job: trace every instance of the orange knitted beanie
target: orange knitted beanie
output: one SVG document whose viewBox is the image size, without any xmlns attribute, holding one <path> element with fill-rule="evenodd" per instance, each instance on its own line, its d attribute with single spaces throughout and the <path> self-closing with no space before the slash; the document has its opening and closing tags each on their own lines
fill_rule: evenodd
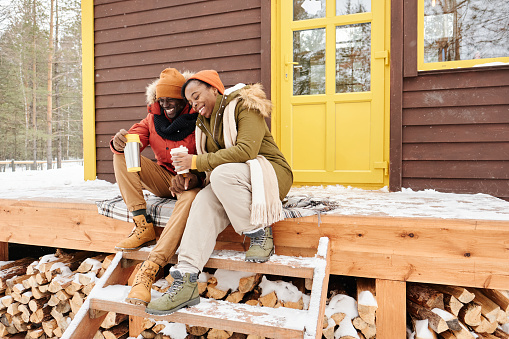
<svg viewBox="0 0 509 339">
<path fill-rule="evenodd" d="M 167 68 L 161 72 L 159 81 L 157 82 L 156 89 L 156 98 L 167 97 L 177 99 L 183 99 L 181 95 L 181 90 L 182 86 L 185 82 L 184 76 L 178 71 L 174 68 Z"/>
<path fill-rule="evenodd" d="M 214 70 L 203 70 L 198 72 L 189 78 L 189 80 L 192 79 L 197 79 L 207 83 L 212 86 L 216 88 L 219 92 L 221 94 L 223 94 L 225 89 L 223 84 L 220 79 L 218 73 Z"/>
</svg>

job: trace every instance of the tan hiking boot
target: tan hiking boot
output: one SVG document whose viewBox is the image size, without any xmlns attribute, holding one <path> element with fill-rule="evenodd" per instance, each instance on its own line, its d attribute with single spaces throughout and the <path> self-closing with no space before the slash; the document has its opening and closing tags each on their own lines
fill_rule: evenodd
<svg viewBox="0 0 509 339">
<path fill-rule="evenodd" d="M 245 261 L 251 262 L 255 262 L 260 263 L 268 261 L 270 257 L 274 252 L 274 248 L 272 230 L 271 225 L 266 227 L 252 232 L 244 232 L 244 236 L 245 235 L 250 238 L 250 246 L 248 250 L 245 255 Z"/>
<path fill-rule="evenodd" d="M 151 288 L 154 281 L 157 273 L 159 269 L 159 265 L 147 260 L 143 262 L 143 263 L 136 274 L 134 280 L 133 285 L 125 301 L 128 303 L 136 305 L 142 305 L 146 306 L 150 302 L 151 298 Z"/>
<path fill-rule="evenodd" d="M 150 216 L 146 219 L 144 215 L 133 216 L 135 226 L 133 230 L 127 238 L 121 241 L 116 245 L 115 249 L 121 251 L 131 251 L 136 250 L 140 248 L 145 245 L 150 245 L 155 244 L 155 238 L 156 240 L 155 232 Z"/>
<path fill-rule="evenodd" d="M 178 270 L 170 270 L 170 274 L 174 279 L 172 284 L 168 290 L 159 298 L 149 303 L 146 308 L 145 312 L 152 315 L 165 315 L 170 314 L 184 307 L 196 305 L 200 302 L 200 297 L 198 293 L 198 286 L 197 282 L 198 274 L 194 273 L 185 273 L 184 275 Z"/>
</svg>

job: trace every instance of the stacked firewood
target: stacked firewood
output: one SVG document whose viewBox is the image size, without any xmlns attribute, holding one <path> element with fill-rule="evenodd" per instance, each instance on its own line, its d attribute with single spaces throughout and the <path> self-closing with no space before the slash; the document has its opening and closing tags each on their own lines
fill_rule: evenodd
<svg viewBox="0 0 509 339">
<path fill-rule="evenodd" d="M 71 253 L 65 253 L 58 249 L 54 255 L 46 255 L 35 261 L 31 258 L 26 258 L 6 263 L 0 267 L 0 337 L 7 337 L 20 333 L 24 333 L 26 338 L 60 338 L 95 285 L 96 280 L 102 275 L 111 261 L 112 256 L 107 257 L 105 254 L 95 255 L 89 252 L 82 251 Z M 110 332 L 128 317 L 108 314 L 103 324 L 103 331 Z M 118 336 L 103 335 L 102 331 L 95 337 L 100 338 L 118 338 Z"/>
<path fill-rule="evenodd" d="M 509 335 L 500 328 L 509 322 L 509 300 L 505 292 L 496 290 L 428 284 L 407 283 L 407 310 L 416 334 L 415 339 L 425 338 L 464 339 L 482 338 L 491 339 L 499 338 L 508 339 Z"/>
</svg>

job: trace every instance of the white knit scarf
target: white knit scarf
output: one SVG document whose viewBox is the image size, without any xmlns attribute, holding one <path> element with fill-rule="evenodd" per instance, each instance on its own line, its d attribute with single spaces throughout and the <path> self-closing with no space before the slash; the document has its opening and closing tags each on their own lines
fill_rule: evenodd
<svg viewBox="0 0 509 339">
<path fill-rule="evenodd" d="M 254 159 L 246 161 L 250 168 L 252 193 L 252 199 L 250 223 L 252 225 L 264 227 L 284 219 L 282 204 L 279 198 L 279 188 L 276 174 L 273 167 L 267 159 L 263 155 L 259 155 Z M 223 130 L 225 146 L 227 148 L 235 146 L 237 137 L 237 128 L 235 120 L 235 110 L 238 100 L 234 98 L 225 108 L 223 116 Z M 206 137 L 200 128 L 196 127 L 196 140 L 197 154 L 202 154 L 206 153 L 205 148 Z M 232 92 L 245 86 L 244 84 L 239 84 L 234 87 L 226 90 L 225 95 L 232 93 Z M 208 178 L 211 173 L 207 173 Z"/>
</svg>

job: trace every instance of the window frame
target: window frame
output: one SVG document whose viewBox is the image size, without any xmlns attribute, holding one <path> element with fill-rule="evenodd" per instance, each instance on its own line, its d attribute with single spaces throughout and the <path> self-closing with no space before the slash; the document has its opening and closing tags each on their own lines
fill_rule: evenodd
<svg viewBox="0 0 509 339">
<path fill-rule="evenodd" d="M 497 62 L 508 63 L 500 66 L 506 66 L 509 65 L 509 54 L 507 57 L 487 58 L 467 60 L 459 60 L 440 62 L 425 63 L 424 60 L 424 0 L 418 0 L 417 32 L 417 63 L 418 71 L 426 71 L 447 69 L 476 67 L 475 66 Z M 498 66 L 500 65 L 486 65 L 489 66 Z"/>
</svg>

